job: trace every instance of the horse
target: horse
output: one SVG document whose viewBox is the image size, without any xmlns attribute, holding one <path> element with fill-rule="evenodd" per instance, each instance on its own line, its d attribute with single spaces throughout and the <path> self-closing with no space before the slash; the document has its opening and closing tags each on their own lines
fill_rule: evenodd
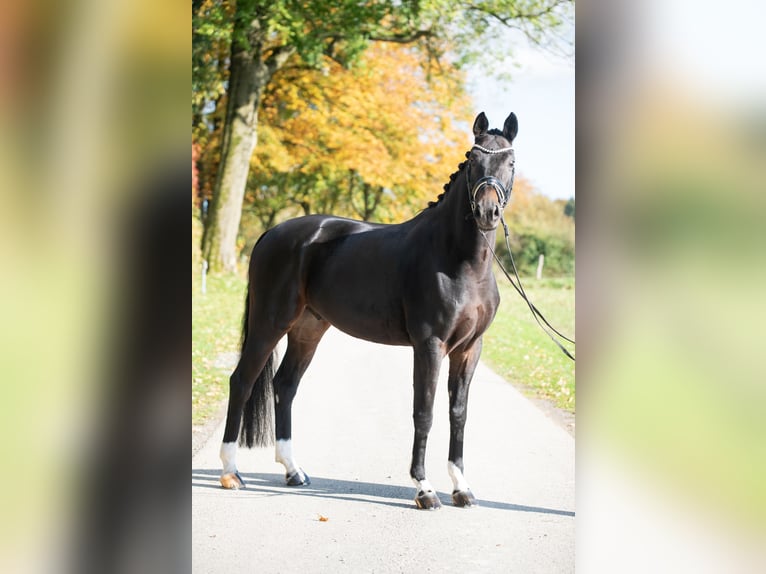
<svg viewBox="0 0 766 574">
<path fill-rule="evenodd" d="M 464 476 L 463 447 L 469 387 L 482 350 L 482 336 L 494 318 L 500 299 L 492 268 L 495 233 L 511 194 L 515 170 L 513 143 L 519 127 L 514 112 L 505 121 L 502 130 L 491 129 L 483 111 L 473 123 L 474 144 L 440 195 L 412 219 L 398 224 L 377 224 L 327 215 L 311 215 L 290 219 L 266 231 L 255 244 L 250 259 L 240 361 L 231 375 L 226 423 L 220 455 L 223 466 L 220 482 L 224 488 L 237 489 L 246 486 L 236 467 L 237 437 L 243 446 L 269 446 L 276 439 L 275 460 L 284 466 L 287 486 L 310 485 L 310 478 L 293 457 L 291 437 L 291 406 L 301 380 L 325 331 L 332 325 L 349 335 L 376 343 L 412 347 L 414 355 L 413 442 L 410 475 L 416 487 L 415 503 L 418 509 L 437 509 L 442 505 L 424 471 L 426 445 L 433 418 L 433 405 L 441 362 L 449 356 L 448 384 L 450 432 L 448 471 L 454 486 L 452 501 L 458 507 L 472 507 L 478 503 Z M 276 344 L 287 335 L 287 348 L 278 370 L 274 372 Z"/>
</svg>

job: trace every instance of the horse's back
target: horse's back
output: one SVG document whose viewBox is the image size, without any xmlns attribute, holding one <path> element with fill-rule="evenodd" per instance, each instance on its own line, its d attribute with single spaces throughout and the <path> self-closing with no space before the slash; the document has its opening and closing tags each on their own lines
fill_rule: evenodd
<svg viewBox="0 0 766 574">
<path fill-rule="evenodd" d="M 312 245 L 330 243 L 340 238 L 373 229 L 375 225 L 359 221 L 327 215 L 309 215 L 285 221 L 266 231 L 258 240 L 251 253 L 250 266 L 251 279 L 277 264 L 288 270 L 304 262 L 306 248 Z"/>
<path fill-rule="evenodd" d="M 314 243 L 321 243 L 331 241 L 337 238 L 374 229 L 382 226 L 361 221 L 327 215 L 308 215 L 287 220 L 266 231 L 257 242 L 251 257 L 255 257 L 267 249 L 293 250 L 303 248 Z"/>
<path fill-rule="evenodd" d="M 409 341 L 404 324 L 401 289 L 400 251 L 406 229 L 401 225 L 376 224 L 326 215 L 311 215 L 285 221 L 265 233 L 254 248 L 251 263 L 251 283 L 256 283 L 257 296 L 272 298 L 298 298 L 301 304 L 342 330 L 357 337 L 382 343 L 408 345 Z"/>
</svg>

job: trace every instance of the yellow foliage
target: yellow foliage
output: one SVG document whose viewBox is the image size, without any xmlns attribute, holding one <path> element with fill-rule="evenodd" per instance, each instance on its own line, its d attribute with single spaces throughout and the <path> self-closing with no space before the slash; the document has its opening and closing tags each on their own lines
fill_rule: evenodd
<svg viewBox="0 0 766 574">
<path fill-rule="evenodd" d="M 469 115 L 472 107 L 462 89 L 462 79 L 455 70 L 427 78 L 417 52 L 410 47 L 376 42 L 353 68 L 347 69 L 327 58 L 320 69 L 310 69 L 290 64 L 277 74 L 262 104 L 259 128 L 260 139 L 252 164 L 256 183 L 273 180 L 276 174 L 285 174 L 304 184 L 311 182 L 313 189 L 283 189 L 292 199 L 316 206 L 325 204 L 322 194 L 340 198 L 334 204 L 337 213 L 360 217 L 373 206 L 374 219 L 387 221 L 398 220 L 411 215 L 440 193 L 443 185 L 463 158 L 468 136 L 454 124 Z"/>
</svg>

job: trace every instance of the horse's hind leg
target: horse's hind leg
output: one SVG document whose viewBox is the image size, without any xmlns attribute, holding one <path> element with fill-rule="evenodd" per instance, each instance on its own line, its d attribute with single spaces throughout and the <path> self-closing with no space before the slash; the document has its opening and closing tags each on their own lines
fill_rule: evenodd
<svg viewBox="0 0 766 574">
<path fill-rule="evenodd" d="M 236 464 L 237 440 L 240 430 L 244 406 L 254 389 L 256 383 L 261 376 L 270 379 L 269 373 L 263 372 L 271 367 L 270 363 L 273 359 L 271 355 L 280 337 L 278 332 L 267 338 L 251 336 L 247 339 L 237 366 L 230 378 L 227 416 L 223 440 L 220 451 L 223 468 L 220 482 L 224 488 L 237 489 L 244 487 L 244 482 L 238 472 Z M 271 380 L 262 380 L 261 384 L 270 386 Z"/>
<path fill-rule="evenodd" d="M 452 497 L 453 503 L 459 507 L 470 507 L 476 505 L 476 500 L 464 476 L 463 453 L 464 431 L 467 415 L 467 404 L 470 383 L 481 353 L 482 342 L 479 338 L 471 347 L 450 353 L 450 365 L 448 382 L 450 417 L 450 436 L 448 470 L 454 486 Z"/>
<path fill-rule="evenodd" d="M 310 478 L 299 466 L 294 457 L 292 449 L 291 406 L 301 379 L 311 361 L 320 340 L 329 327 L 329 323 L 306 310 L 289 332 L 286 354 L 275 376 L 274 383 L 276 447 L 275 460 L 284 465 L 286 473 L 286 482 L 288 486 L 310 485 Z"/>
</svg>

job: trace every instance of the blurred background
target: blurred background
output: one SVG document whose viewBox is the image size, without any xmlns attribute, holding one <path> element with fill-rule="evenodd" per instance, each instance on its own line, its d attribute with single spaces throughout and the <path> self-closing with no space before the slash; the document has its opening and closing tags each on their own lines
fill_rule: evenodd
<svg viewBox="0 0 766 574">
<path fill-rule="evenodd" d="M 571 142 L 571 33 L 576 35 L 577 67 L 578 310 L 577 569 L 584 572 L 762 572 L 766 526 L 766 374 L 759 358 L 764 266 L 765 77 L 762 70 L 764 7 L 750 2 L 578 2 L 575 29 L 569 2 L 481 3 L 486 8 L 520 9 L 517 31 L 448 2 L 375 3 L 367 13 L 330 11 L 325 3 L 300 4 L 268 37 L 296 37 L 297 31 L 318 30 L 289 49 L 263 48 L 267 76 L 255 110 L 242 108 L 245 127 L 259 126 L 244 170 L 226 175 L 242 192 L 239 217 L 213 202 L 224 144 L 236 148 L 236 124 L 225 133 L 230 61 L 246 69 L 252 30 L 239 27 L 235 3 L 205 1 L 151 2 L 37 1 L 0 3 L 0 379 L 0 509 L 0 570 L 5 571 L 120 571 L 188 571 L 190 564 L 188 491 L 188 308 L 178 295 L 187 286 L 188 182 L 192 189 L 192 305 L 200 304 L 202 259 L 209 261 L 208 287 L 241 299 L 240 263 L 260 231 L 284 217 L 327 209 L 358 218 L 392 221 L 407 217 L 434 199 L 470 144 L 469 129 L 477 111 L 486 111 L 494 127 L 512 110 L 519 114 L 519 176 L 507 217 L 529 281 L 544 249 L 548 291 L 574 290 L 574 197 Z M 573 374 L 550 366 L 556 383 L 564 381 L 549 398 L 572 410 Z M 216 412 L 220 390 L 210 385 L 193 397 L 193 418 Z M 188 171 L 189 54 L 192 58 L 192 177 Z M 192 383 L 206 385 L 211 371 L 195 353 L 193 347 Z M 216 320 L 237 330 L 240 311 Z M 542 89 L 537 110 L 524 99 L 533 89 Z M 363 21 L 359 34 L 328 33 Z M 239 8 L 260 9 L 263 3 L 240 1 Z M 551 75 L 525 79 L 535 68 Z"/>
<path fill-rule="evenodd" d="M 187 204 L 188 168 L 189 6 L 174 0 L 165 3 L 73 0 L 56 1 L 0 2 L 0 350 L 0 568 L 3 572 L 179 570 L 180 559 L 188 564 L 188 489 L 167 471 L 186 463 L 188 448 L 188 307 L 178 305 L 177 293 L 187 285 L 187 266 L 179 270 L 180 246 L 186 248 L 188 220 L 176 216 Z"/>
<path fill-rule="evenodd" d="M 766 199 L 766 83 L 759 60 L 766 47 L 759 26 L 766 14 L 759 4 L 736 1 L 725 6 L 676 0 L 669 2 L 579 2 L 577 15 L 578 235 L 578 401 L 578 567 L 584 571 L 751 572 L 763 571 L 766 525 L 766 385 L 766 371 L 760 358 L 761 323 L 764 318 L 764 203 Z"/>
</svg>

